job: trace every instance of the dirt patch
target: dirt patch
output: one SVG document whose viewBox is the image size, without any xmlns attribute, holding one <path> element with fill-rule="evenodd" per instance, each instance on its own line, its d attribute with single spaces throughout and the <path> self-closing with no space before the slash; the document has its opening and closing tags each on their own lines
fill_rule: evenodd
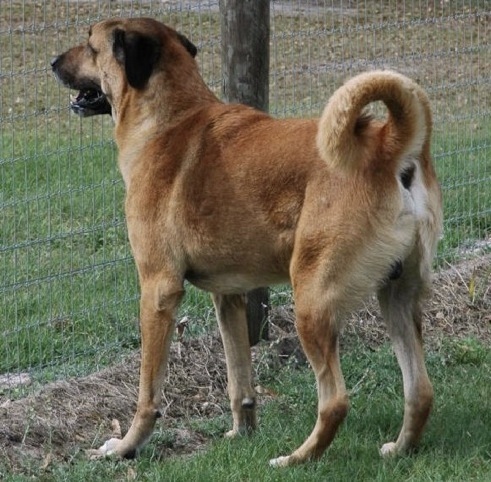
<svg viewBox="0 0 491 482">
<path fill-rule="evenodd" d="M 444 268 L 435 273 L 432 294 L 425 306 L 424 319 L 424 335 L 426 347 L 431 350 L 437 348 L 444 339 L 462 339 L 473 337 L 491 346 L 491 254 L 487 253 L 459 263 L 451 265 L 447 263 Z M 375 303 L 369 303 L 364 310 L 357 313 L 353 318 L 352 323 L 348 324 L 345 331 L 346 336 L 360 336 L 376 345 L 383 341 L 388 340 L 387 334 Z"/>
<path fill-rule="evenodd" d="M 111 419 L 118 418 L 124 432 L 130 424 L 137 397 L 139 354 L 135 353 L 117 365 L 83 378 L 60 381 L 46 386 L 29 397 L 14 401 L 0 400 L 0 458 L 11 472 L 22 472 L 27 465 L 39 467 L 54 462 L 70 461 L 82 449 L 99 446 L 111 433 Z M 169 437 L 158 437 L 153 443 L 157 456 L 180 455 L 193 452 L 207 443 L 207 437 L 179 422 L 198 417 L 212 418 L 229 411 L 226 389 L 226 370 L 222 345 L 216 334 L 196 339 L 187 339 L 173 343 L 169 371 L 162 408 Z M 446 268 L 435 275 L 434 294 L 427 306 L 425 318 L 425 337 L 430 347 L 437 347 L 444 339 L 474 337 L 491 345 L 491 253 Z M 262 370 L 274 363 L 280 364 L 287 360 L 302 364 L 306 363 L 294 332 L 293 311 L 292 306 L 283 306 L 272 311 L 270 329 L 271 341 L 253 349 L 256 370 Z M 348 345 L 355 336 L 376 347 L 388 338 L 374 303 L 369 303 L 366 307 L 353 315 L 346 328 L 342 343 Z M 259 397 L 263 402 L 269 398 L 266 394 Z"/>
</svg>

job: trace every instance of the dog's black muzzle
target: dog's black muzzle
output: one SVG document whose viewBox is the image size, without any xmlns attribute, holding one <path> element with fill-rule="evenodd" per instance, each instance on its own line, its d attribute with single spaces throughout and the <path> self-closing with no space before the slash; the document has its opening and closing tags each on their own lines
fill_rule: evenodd
<svg viewBox="0 0 491 482">
<path fill-rule="evenodd" d="M 53 71 L 59 81 L 65 86 L 72 89 L 78 90 L 78 95 L 70 97 L 70 107 L 78 116 L 85 117 L 96 115 L 111 114 L 111 106 L 101 88 L 94 80 L 88 79 L 78 79 L 69 71 L 63 67 L 64 54 L 63 54 L 52 59 L 50 63 Z"/>
</svg>

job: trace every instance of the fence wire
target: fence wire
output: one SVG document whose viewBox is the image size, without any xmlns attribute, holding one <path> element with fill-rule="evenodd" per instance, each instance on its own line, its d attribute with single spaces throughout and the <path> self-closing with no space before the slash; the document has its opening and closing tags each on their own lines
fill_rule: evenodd
<svg viewBox="0 0 491 482">
<path fill-rule="evenodd" d="M 22 393 L 28 384 L 32 387 L 49 380 L 84 373 L 114 361 L 114 357 L 138 346 L 138 290 L 134 266 L 128 247 L 122 207 L 123 188 L 116 164 L 110 119 L 94 118 L 82 121 L 68 111 L 68 92 L 57 84 L 49 69 L 50 58 L 85 39 L 90 24 L 111 16 L 151 16 L 170 24 L 190 38 L 199 48 L 198 59 L 203 76 L 218 96 L 221 88 L 219 1 L 48 0 L 33 2 L 26 0 L 2 0 L 0 7 L 0 314 L 1 318 L 0 363 L 0 399 Z M 404 1 L 286 0 L 271 2 L 271 36 L 270 110 L 274 116 L 318 116 L 331 93 L 347 78 L 359 72 L 376 68 L 395 68 L 416 80 L 427 90 L 432 102 L 435 122 L 433 152 L 444 191 L 445 207 L 445 235 L 440 248 L 439 261 L 477 254 L 491 247 L 491 2 L 482 0 L 440 1 L 408 0 Z M 182 311 L 193 319 L 212 319 L 211 308 L 205 296 L 193 291 Z"/>
</svg>

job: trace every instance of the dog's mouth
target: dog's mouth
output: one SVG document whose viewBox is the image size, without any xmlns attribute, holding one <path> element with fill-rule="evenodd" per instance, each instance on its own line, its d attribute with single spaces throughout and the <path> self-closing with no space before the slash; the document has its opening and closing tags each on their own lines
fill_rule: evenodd
<svg viewBox="0 0 491 482">
<path fill-rule="evenodd" d="M 92 87 L 90 88 L 84 88 L 80 90 L 77 95 L 72 95 L 70 98 L 70 107 L 76 114 L 82 117 L 105 114 L 111 114 L 111 106 L 107 99 L 106 95 L 99 89 Z"/>
</svg>

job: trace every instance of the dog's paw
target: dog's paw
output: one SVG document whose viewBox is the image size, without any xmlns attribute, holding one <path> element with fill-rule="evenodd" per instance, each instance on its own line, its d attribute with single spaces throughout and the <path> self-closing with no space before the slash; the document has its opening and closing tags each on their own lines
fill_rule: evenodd
<svg viewBox="0 0 491 482">
<path fill-rule="evenodd" d="M 97 449 L 91 449 L 86 451 L 86 453 L 90 459 L 97 459 L 106 457 L 111 456 L 117 453 L 117 448 L 122 440 L 118 438 L 111 438 L 105 442 L 102 446 Z"/>
<path fill-rule="evenodd" d="M 273 467 L 285 467 L 291 464 L 290 460 L 291 456 L 281 456 L 276 458 L 269 461 L 269 465 Z"/>
<path fill-rule="evenodd" d="M 389 457 L 397 454 L 398 453 L 397 446 L 395 442 L 391 442 L 383 445 L 380 450 L 380 453 L 382 457 Z"/>
</svg>

